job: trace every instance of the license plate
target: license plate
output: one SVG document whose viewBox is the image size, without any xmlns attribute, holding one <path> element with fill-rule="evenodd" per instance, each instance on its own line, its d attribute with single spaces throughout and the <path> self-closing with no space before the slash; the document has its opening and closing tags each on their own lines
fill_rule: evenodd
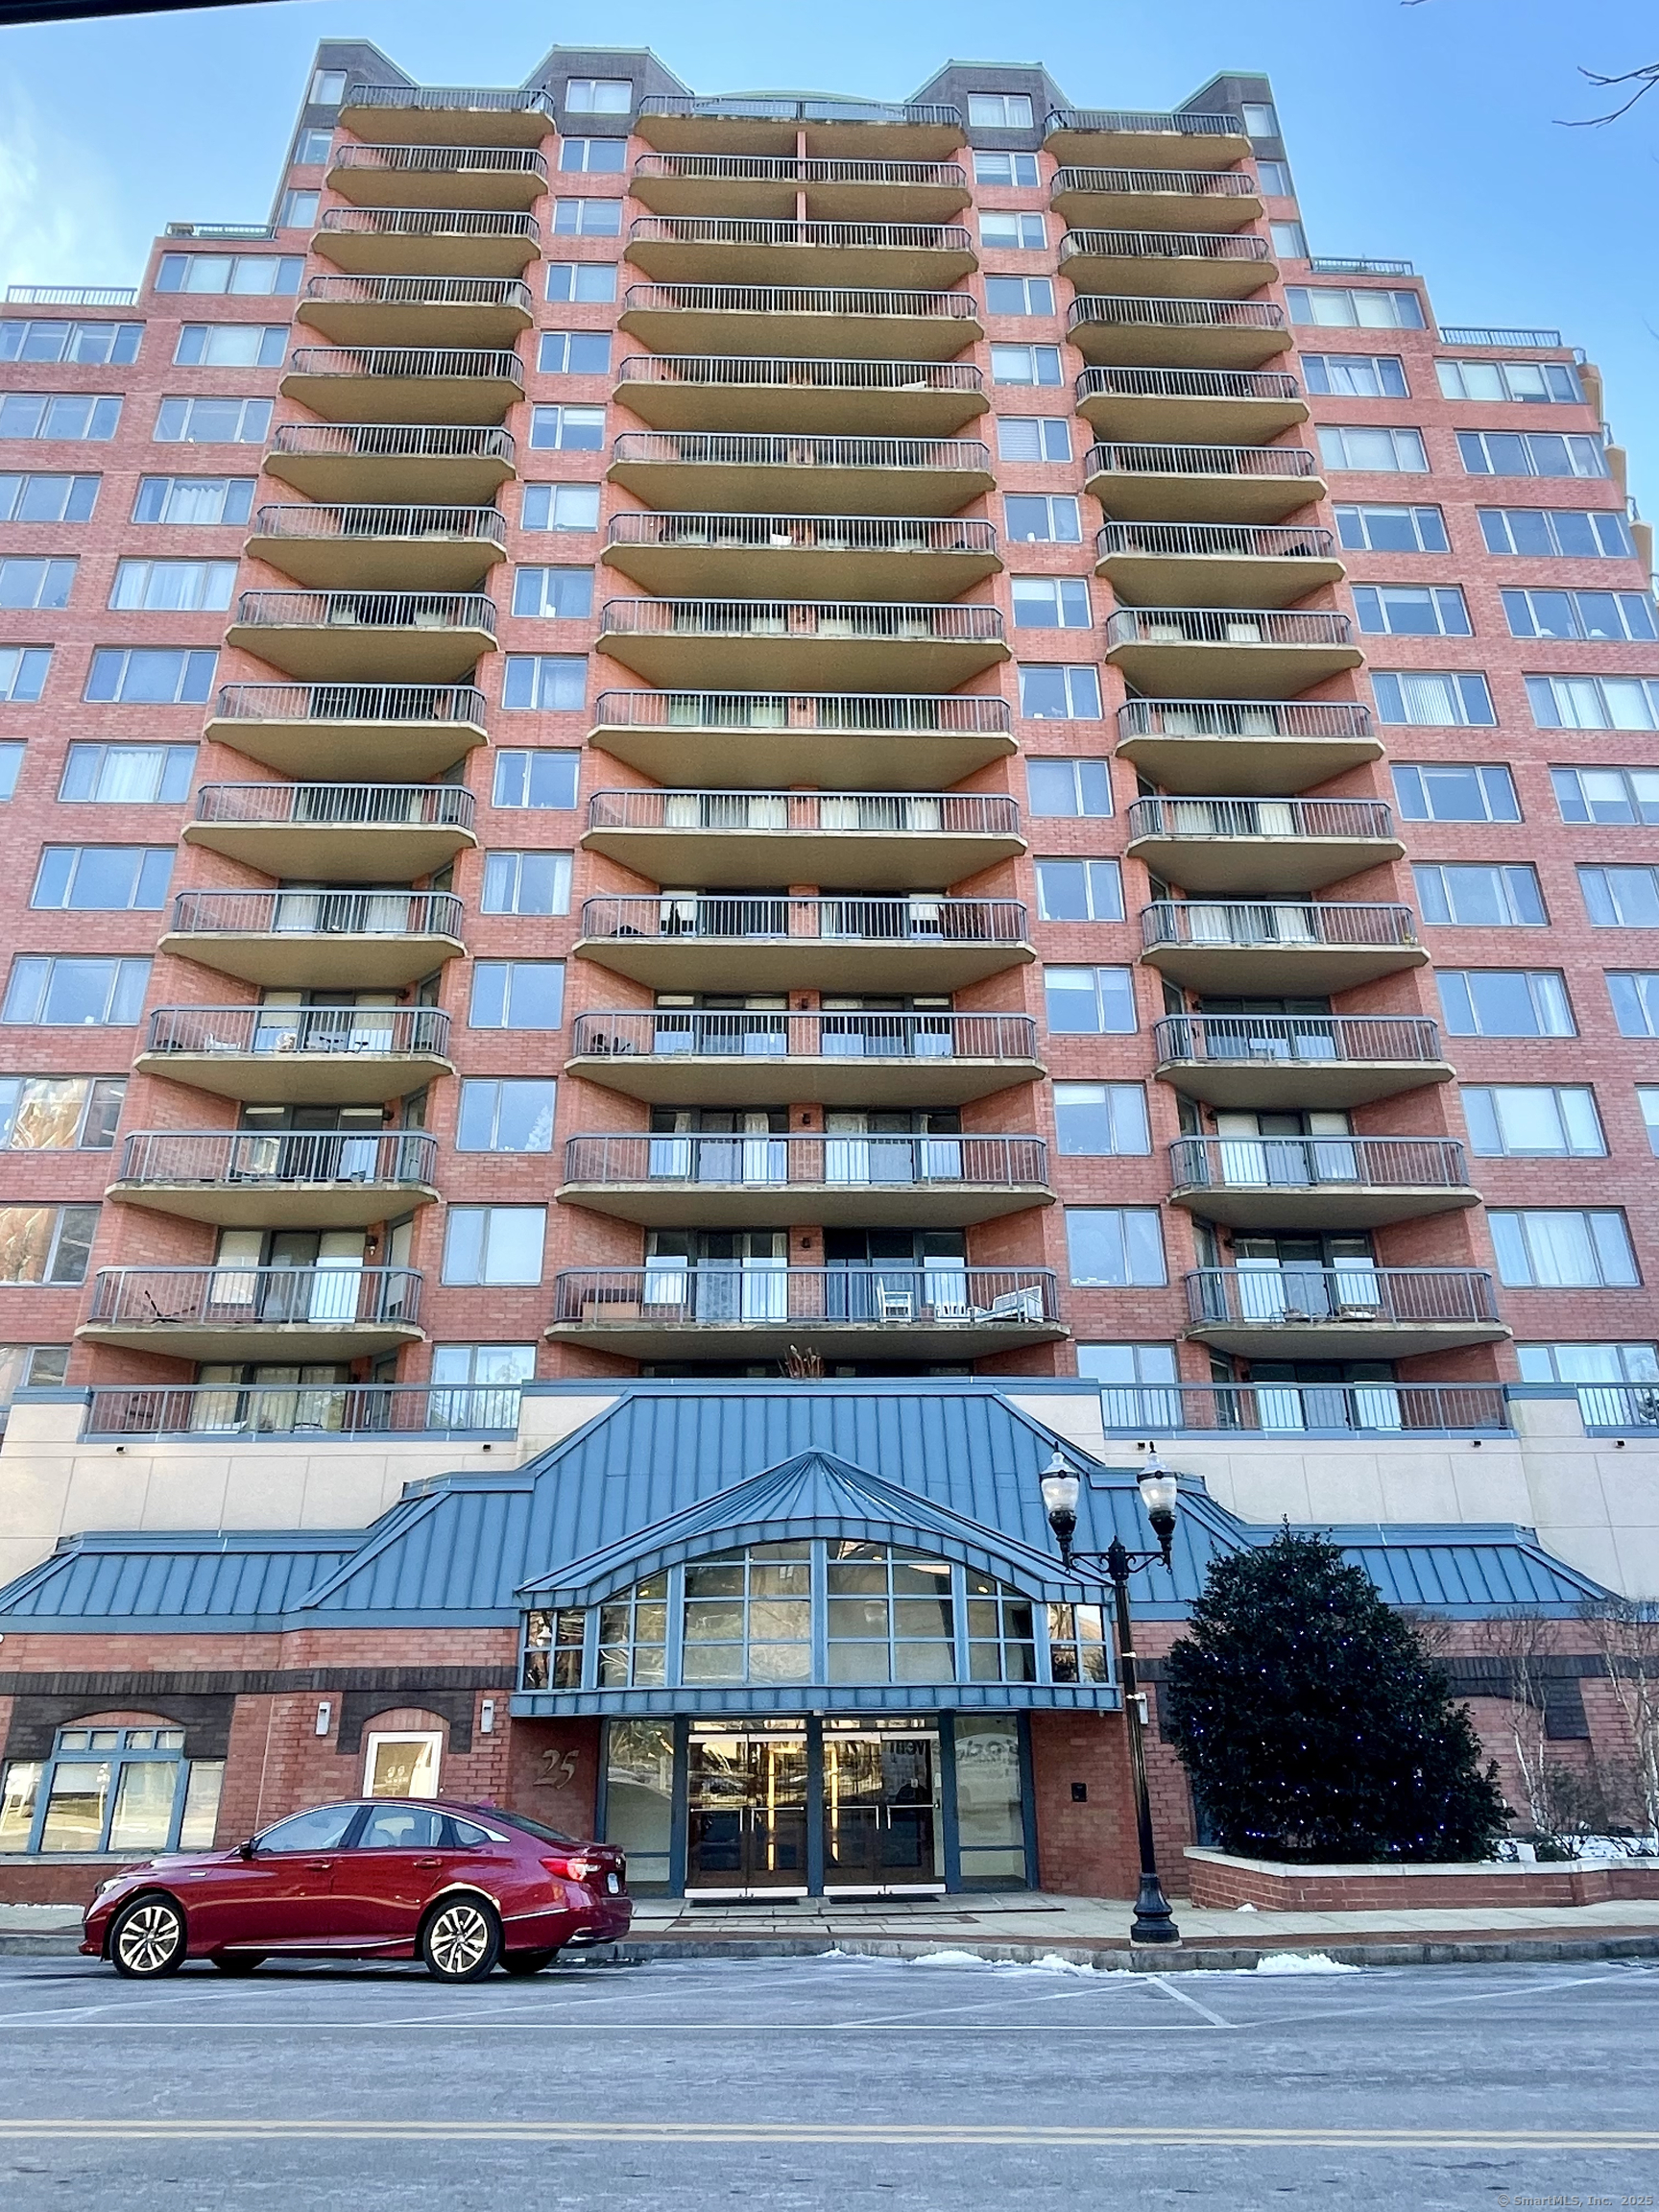
<svg viewBox="0 0 1659 2212">
<path fill-rule="evenodd" d="M 621 1887 L 620 1879 L 616 1871 L 613 1870 L 608 1873 L 606 1885 L 608 1892 L 612 1894 L 619 1893 Z"/>
</svg>

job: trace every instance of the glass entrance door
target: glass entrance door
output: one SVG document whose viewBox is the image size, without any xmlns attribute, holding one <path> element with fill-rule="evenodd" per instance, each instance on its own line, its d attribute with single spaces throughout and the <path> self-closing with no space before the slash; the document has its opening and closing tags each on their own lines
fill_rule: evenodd
<svg viewBox="0 0 1659 2212">
<path fill-rule="evenodd" d="M 944 1887 L 940 1756 L 937 1727 L 907 1722 L 849 1722 L 829 1719 L 823 1725 L 823 1788 L 826 1890 Z"/>
<path fill-rule="evenodd" d="M 687 1774 L 687 1889 L 732 1891 L 765 1889 L 805 1895 L 808 1886 L 806 1842 L 807 1744 L 805 1721 L 802 1719 L 771 1724 L 693 1721 L 689 1733 Z"/>
</svg>

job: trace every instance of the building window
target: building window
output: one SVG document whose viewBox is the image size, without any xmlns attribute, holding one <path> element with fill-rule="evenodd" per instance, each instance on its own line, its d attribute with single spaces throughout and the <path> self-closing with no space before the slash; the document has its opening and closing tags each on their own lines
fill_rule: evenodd
<svg viewBox="0 0 1659 2212">
<path fill-rule="evenodd" d="M 967 95 L 968 120 L 970 126 L 993 129 L 1026 130 L 1033 127 L 1032 102 L 1027 95 L 977 92 Z"/>
<path fill-rule="evenodd" d="M 1072 457 L 1070 424 L 1065 418 L 1008 417 L 995 417 L 998 459 L 1005 461 L 1036 463 L 1069 462 Z M 1009 521 L 1009 536 L 1026 536 L 1025 530 Z M 1031 534 L 1040 537 L 1050 534 L 1038 529 Z M 1005 509 L 1017 504 L 1013 499 L 1006 499 Z"/>
<path fill-rule="evenodd" d="M 84 1283 L 100 1209 L 97 1205 L 0 1205 L 0 1284 L 20 1286 L 74 1286 Z"/>
<path fill-rule="evenodd" d="M 1134 1083 L 1056 1083 L 1053 1088 L 1059 1154 L 1082 1156 L 1150 1153 L 1151 1146 L 1144 1087 Z"/>
<path fill-rule="evenodd" d="M 1617 1209 L 1570 1210 L 1566 1209 L 1515 1210 L 1490 1209 L 1488 1216 L 1501 1282 L 1508 1286 L 1612 1287 L 1635 1286 L 1640 1280 L 1623 1213 Z"/>
<path fill-rule="evenodd" d="M 113 438 L 121 414 L 120 397 L 11 393 L 0 397 L 0 439 L 103 442 Z"/>
<path fill-rule="evenodd" d="M 1589 920 L 1595 926 L 1659 927 L 1659 869 L 1649 866 L 1579 866 L 1577 873 Z"/>
<path fill-rule="evenodd" d="M 231 601 L 238 565 L 233 561 L 129 560 L 117 562 L 108 605 L 114 611 L 194 611 L 228 609 Z"/>
<path fill-rule="evenodd" d="M 92 518 L 101 479 L 97 475 L 0 472 L 0 522 L 78 522 Z"/>
<path fill-rule="evenodd" d="M 1608 474 L 1601 440 L 1591 435 L 1459 431 L 1456 436 L 1463 466 L 1467 473 L 1519 476 L 1604 477 Z"/>
<path fill-rule="evenodd" d="M 1356 586 L 1352 589 L 1361 633 L 1416 636 L 1469 636 L 1473 633 L 1461 589 L 1455 587 L 1392 586 Z"/>
<path fill-rule="evenodd" d="M 1459 360 L 1441 358 L 1434 363 L 1442 396 L 1450 399 L 1497 400 L 1534 402 L 1582 402 L 1584 396 L 1575 370 L 1570 364 Z"/>
<path fill-rule="evenodd" d="M 1127 1429 L 1144 1433 L 1149 1431 L 1176 1431 L 1185 1425 L 1175 1346 L 1167 1343 L 1103 1343 L 1077 1345 L 1078 1374 L 1100 1386 L 1103 1425 L 1108 1431 Z"/>
<path fill-rule="evenodd" d="M 1116 859 L 1039 859 L 1036 864 L 1039 916 L 1046 922 L 1123 922 L 1125 915 L 1120 869 Z"/>
<path fill-rule="evenodd" d="M 1273 252 L 1279 259 L 1307 259 L 1309 255 L 1305 231 L 1300 221 L 1292 219 L 1282 219 L 1270 222 L 1269 228 Z"/>
<path fill-rule="evenodd" d="M 61 1388 L 65 1382 L 69 1347 L 0 1344 L 0 1429 L 20 1389 Z"/>
<path fill-rule="evenodd" d="M 1020 711 L 1027 719 L 1100 720 L 1102 711 L 1097 669 L 1092 665 L 1064 665 L 1046 663 L 1022 663 L 1019 665 Z"/>
<path fill-rule="evenodd" d="M 159 910 L 166 902 L 174 855 L 172 848 L 47 846 L 43 849 L 30 903 L 33 907 L 83 911 Z"/>
<path fill-rule="evenodd" d="M 1322 464 L 1330 469 L 1370 472 L 1428 472 L 1429 463 L 1421 433 L 1415 428 L 1382 428 L 1320 425 L 1316 431 Z"/>
<path fill-rule="evenodd" d="M 573 78 L 566 81 L 564 104 L 568 113 L 628 114 L 633 103 L 633 88 L 631 80 L 603 78 Z"/>
<path fill-rule="evenodd" d="M 284 359 L 287 342 L 286 326 L 185 324 L 180 330 L 174 357 L 175 365 L 223 367 L 280 366 Z"/>
<path fill-rule="evenodd" d="M 1001 276 L 987 276 L 985 279 L 987 314 L 1007 317 L 1050 316 L 1055 312 L 1053 281 L 1047 277 Z"/>
<path fill-rule="evenodd" d="M 244 524 L 250 519 L 255 478 L 157 476 L 140 479 L 132 515 L 133 523 L 205 526 Z"/>
<path fill-rule="evenodd" d="M 469 1079 L 462 1083 L 455 1149 L 459 1152 L 544 1153 L 551 1152 L 556 1089 L 553 1079 Z"/>
<path fill-rule="evenodd" d="M 86 701 L 136 704 L 204 704 L 211 695 L 217 656 L 213 650 L 133 648 L 99 648 L 93 653 L 84 696 Z"/>
<path fill-rule="evenodd" d="M 63 1149 L 109 1150 L 112 1146 L 126 1089 L 126 1077 L 92 1077 L 0 1076 L 0 1149 L 35 1151 Z"/>
<path fill-rule="evenodd" d="M 611 340 L 608 333 L 548 330 L 540 335 L 538 368 L 542 374 L 608 374 L 611 364 Z"/>
<path fill-rule="evenodd" d="M 1503 589 L 1502 596 L 1511 636 L 1522 637 L 1572 638 L 1598 641 L 1649 641 L 1659 637 L 1652 599 L 1641 592 Z"/>
<path fill-rule="evenodd" d="M 580 656 L 537 656 L 510 655 L 505 658 L 501 705 L 505 709 L 554 712 L 580 710 L 586 700 L 587 659 Z"/>
<path fill-rule="evenodd" d="M 1158 1208 L 1068 1208 L 1066 1214 L 1070 1280 L 1074 1286 L 1115 1287 L 1164 1286 L 1167 1280 Z"/>
<path fill-rule="evenodd" d="M 305 265 L 301 255 L 229 254 L 167 252 L 161 256 L 155 286 L 159 293 L 279 296 L 298 293 Z"/>
<path fill-rule="evenodd" d="M 1659 679 L 1545 676 L 1526 678 L 1527 694 L 1535 723 L 1540 728 L 1650 730 L 1659 728 Z"/>
<path fill-rule="evenodd" d="M 613 302 L 616 298 L 616 265 L 611 262 L 549 262 L 546 273 L 545 299 L 558 302 Z"/>
<path fill-rule="evenodd" d="M 1637 1085 L 1636 1094 L 1651 1150 L 1659 1154 L 1659 1088 Z"/>
<path fill-rule="evenodd" d="M 974 182 L 1019 189 L 1035 189 L 1041 182 L 1038 158 L 1035 154 L 975 152 L 972 155 Z"/>
<path fill-rule="evenodd" d="M 1012 580 L 1013 619 L 1016 627 L 1088 629 L 1091 624 L 1088 586 L 1084 578 L 1017 577 Z"/>
<path fill-rule="evenodd" d="M 164 746 L 72 744 L 68 749 L 58 797 L 64 802 L 132 805 L 182 802 L 188 795 L 198 751 L 194 745 Z"/>
<path fill-rule="evenodd" d="M 138 1022 L 148 985 L 151 963 L 148 958 L 117 959 L 74 956 L 20 955 L 13 960 L 0 1022 L 60 1026 L 130 1025 Z"/>
<path fill-rule="evenodd" d="M 1484 676 L 1479 673 L 1406 671 L 1382 672 L 1372 670 L 1371 679 L 1379 719 L 1386 725 L 1493 727 L 1497 720 Z"/>
<path fill-rule="evenodd" d="M 592 613 L 593 571 L 589 567 L 543 567 L 520 566 L 514 573 L 513 613 L 516 616 L 550 619 L 582 619 Z"/>
<path fill-rule="evenodd" d="M 1602 1157 L 1608 1151 L 1591 1087 L 1507 1086 L 1463 1087 L 1462 1097 L 1472 1151 L 1479 1156 L 1565 1157 Z"/>
<path fill-rule="evenodd" d="M 446 1284 L 511 1286 L 538 1285 L 541 1279 L 546 1210 L 540 1207 L 497 1206 L 450 1206 L 446 1219 L 441 1279 Z"/>
<path fill-rule="evenodd" d="M 426 1425 L 435 1428 L 497 1430 L 517 1428 L 521 1385 L 536 1379 L 536 1347 L 532 1344 L 498 1345 L 451 1344 L 433 1347 Z"/>
<path fill-rule="evenodd" d="M 1629 1037 L 1659 1036 L 1659 974 L 1652 972 L 1610 972 L 1606 978 L 1617 1024 L 1621 1034 Z"/>
<path fill-rule="evenodd" d="M 1583 511 L 1523 508 L 1478 511 L 1487 551 L 1500 556 L 1621 558 L 1633 556 L 1634 548 L 1623 515 L 1616 510 Z"/>
<path fill-rule="evenodd" d="M 554 236 L 620 236 L 622 230 L 623 202 L 618 199 L 586 198 L 577 199 L 562 198 L 555 201 Z"/>
<path fill-rule="evenodd" d="M 163 1725 L 60 1728 L 50 1759 L 10 1761 L 0 1787 L 0 1852 L 83 1855 L 211 1849 L 213 1845 L 225 1762 L 185 1759 L 185 1730 Z"/>
<path fill-rule="evenodd" d="M 347 88 L 349 73 L 345 70 L 320 69 L 314 73 L 309 94 L 309 105 L 328 107 L 338 107 L 343 103 Z"/>
<path fill-rule="evenodd" d="M 469 1027 L 529 1030 L 556 1030 L 562 1025 L 564 964 L 556 961 L 479 961 L 473 962 Z"/>
<path fill-rule="evenodd" d="M 1038 213 L 984 212 L 979 218 L 981 247 L 994 250 L 1045 251 L 1047 244 L 1046 219 Z"/>
<path fill-rule="evenodd" d="M 1046 967 L 1044 971 L 1046 1025 L 1051 1034 L 1127 1034 L 1135 1032 L 1136 1022 L 1131 971 L 1127 968 Z"/>
<path fill-rule="evenodd" d="M 991 348 L 993 384 L 1059 387 L 1063 382 L 1060 349 L 1054 346 L 1027 346 L 994 344 Z"/>
<path fill-rule="evenodd" d="M 328 129 L 313 128 L 301 131 L 297 141 L 294 157 L 294 165 L 311 167 L 323 165 L 328 161 L 331 150 L 333 133 Z"/>
<path fill-rule="evenodd" d="M 1103 759 L 1076 758 L 1026 758 L 1027 812 L 1038 817 L 1109 817 L 1113 811 L 1109 766 Z"/>
<path fill-rule="evenodd" d="M 1565 822 L 1623 826 L 1659 825 L 1659 770 L 1612 768 L 1554 768 L 1551 772 L 1561 819 Z"/>
<path fill-rule="evenodd" d="M 572 855 L 566 853 L 496 851 L 486 854 L 480 912 L 540 916 L 562 915 L 569 911 Z"/>
<path fill-rule="evenodd" d="M 581 757 L 578 752 L 547 749 L 495 751 L 492 804 L 499 807 L 564 810 L 575 807 Z"/>
<path fill-rule="evenodd" d="M 1516 1344 L 1521 1381 L 1533 1383 L 1565 1382 L 1575 1386 L 1582 1417 L 1587 1427 L 1626 1427 L 1637 1419 L 1647 1423 L 1659 1418 L 1659 1345 L 1638 1342 Z"/>
<path fill-rule="evenodd" d="M 538 405 L 531 408 L 531 448 L 598 452 L 604 448 L 604 408 L 590 406 Z"/>
<path fill-rule="evenodd" d="M 627 139 L 620 137 L 563 137 L 559 145 L 559 169 L 563 174 L 589 173 L 619 174 L 626 169 Z"/>
<path fill-rule="evenodd" d="M 264 444 L 269 434 L 274 402 L 268 398 L 164 397 L 159 403 L 154 436 L 155 442 Z"/>
<path fill-rule="evenodd" d="M 138 323 L 86 322 L 0 318 L 0 363 L 102 365 L 129 365 L 137 359 L 144 326 Z"/>
<path fill-rule="evenodd" d="M 1535 870 L 1528 864 L 1416 864 L 1413 872 L 1420 909 L 1426 922 L 1472 926 L 1544 926 L 1549 922 Z"/>
<path fill-rule="evenodd" d="M 14 796 L 17 782 L 26 751 L 24 744 L 17 741 L 0 741 L 0 802 L 9 801 Z"/>
<path fill-rule="evenodd" d="M 1375 327 L 1424 328 L 1425 320 L 1418 295 L 1410 290 L 1287 286 L 1286 297 L 1291 320 L 1295 325 L 1333 327 Z"/>
<path fill-rule="evenodd" d="M 1301 358 L 1306 389 L 1316 394 L 1346 397 L 1403 397 L 1409 394 L 1403 359 L 1397 356 L 1304 353 Z"/>
<path fill-rule="evenodd" d="M 1280 127 L 1274 107 L 1270 104 L 1243 102 L 1240 107 L 1246 134 L 1253 139 L 1277 138 L 1280 134 Z"/>
<path fill-rule="evenodd" d="M 1444 553 L 1450 549 L 1442 513 L 1436 506 L 1339 505 L 1334 509 L 1340 541 L 1344 548 L 1354 550 Z"/>
<path fill-rule="evenodd" d="M 36 703 L 41 696 L 50 663 L 51 648 L 6 648 L 0 647 L 0 703 Z"/>
<path fill-rule="evenodd" d="M 67 607 L 79 562 L 72 558 L 49 559 L 21 557 L 0 558 L 0 611 L 57 611 Z"/>
<path fill-rule="evenodd" d="M 1558 971 L 1460 971 L 1442 969 L 1436 974 L 1445 1028 L 1453 1036 L 1521 1037 L 1569 1037 L 1576 1034 L 1564 979 Z"/>
<path fill-rule="evenodd" d="M 599 525 L 600 489 L 597 485 L 574 484 L 533 484 L 523 487 L 521 526 L 528 531 L 565 532 L 592 532 Z"/>
<path fill-rule="evenodd" d="M 1009 542 L 1045 542 L 1080 543 L 1082 537 L 1078 501 L 1070 495 L 1008 494 L 1004 496 L 1005 537 Z M 1078 579 L 1078 587 L 1087 601 L 1087 587 Z"/>
<path fill-rule="evenodd" d="M 1392 774 L 1398 812 L 1403 820 L 1455 822 L 1519 822 L 1522 817 L 1508 768 L 1453 763 L 1395 764 Z"/>
<path fill-rule="evenodd" d="M 1256 163 L 1258 181 L 1262 194 L 1266 197 L 1292 198 L 1296 197 L 1288 163 L 1283 160 L 1258 157 Z"/>
</svg>

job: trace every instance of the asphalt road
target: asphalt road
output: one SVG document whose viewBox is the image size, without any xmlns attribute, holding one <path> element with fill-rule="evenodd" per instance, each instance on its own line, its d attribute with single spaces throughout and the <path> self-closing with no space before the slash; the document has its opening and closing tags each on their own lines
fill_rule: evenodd
<svg viewBox="0 0 1659 2212">
<path fill-rule="evenodd" d="M 841 2212 L 978 2212 L 978 2207 L 1163 2206 L 1460 2207 L 1659 2203 L 1659 1967 L 1641 1964 L 1380 1969 L 1326 1976 L 1109 1974 L 834 1959 L 557 1968 L 534 1983 L 440 1988 L 411 1968 L 291 1965 L 235 1983 L 195 1966 L 161 1985 L 123 1983 L 90 1960 L 0 1960 L 0 2207 L 164 2212 L 350 2206 L 353 2212 L 551 2212 L 748 2204 Z"/>
</svg>

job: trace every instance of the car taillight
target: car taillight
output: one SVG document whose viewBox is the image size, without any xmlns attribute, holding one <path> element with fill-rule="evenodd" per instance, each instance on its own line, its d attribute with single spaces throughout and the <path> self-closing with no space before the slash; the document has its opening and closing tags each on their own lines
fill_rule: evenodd
<svg viewBox="0 0 1659 2212">
<path fill-rule="evenodd" d="M 603 1870 L 601 1863 L 583 1856 L 565 1858 L 542 1858 L 541 1862 L 549 1873 L 558 1877 L 583 1883 L 589 1881 Z"/>
</svg>

